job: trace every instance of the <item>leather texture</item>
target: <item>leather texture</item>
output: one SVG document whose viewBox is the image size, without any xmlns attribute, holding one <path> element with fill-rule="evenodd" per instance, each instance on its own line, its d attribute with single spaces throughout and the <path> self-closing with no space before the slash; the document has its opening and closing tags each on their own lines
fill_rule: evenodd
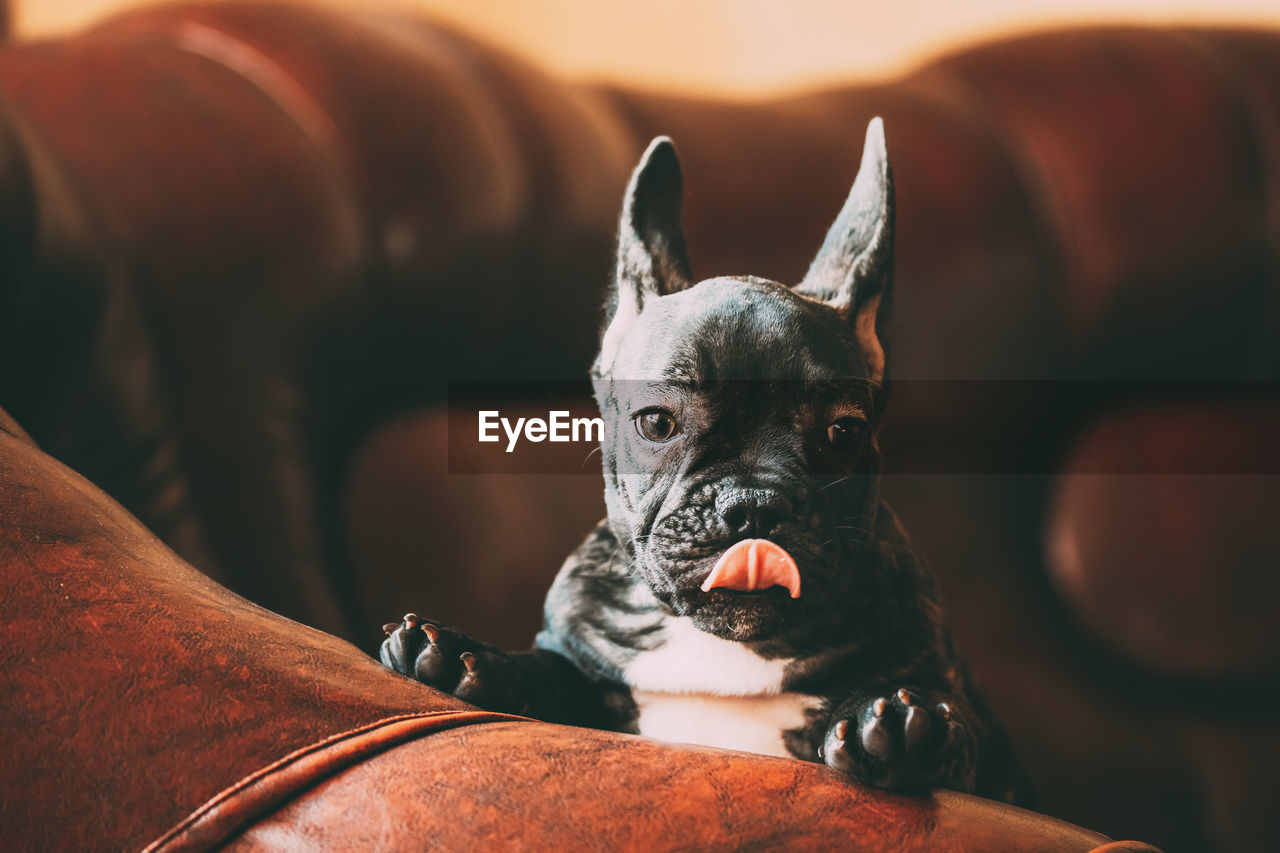
<svg viewBox="0 0 1280 853">
<path fill-rule="evenodd" d="M 430 20 L 390 13 L 353 16 L 285 2 L 202 2 L 143 8 L 68 38 L 0 49 L 0 404 L 52 455 L 95 483 L 203 574 L 195 574 L 124 520 L 118 531 L 149 568 L 94 538 L 93 517 L 126 517 L 68 473 L 42 474 L 23 460 L 4 489 L 7 560 L 3 657 L 12 766 L 44 769 L 0 799 L 6 817 L 142 845 L 239 779 L 319 740 L 390 717 L 438 707 L 329 635 L 375 649 L 380 624 L 413 607 L 503 646 L 528 645 L 550 576 L 604 508 L 593 471 L 521 477 L 449 474 L 447 379 L 582 377 L 591 359 L 620 196 L 631 164 L 653 134 L 675 137 L 687 176 L 686 220 L 695 273 L 799 278 L 853 177 L 866 119 L 884 115 L 898 190 L 897 300 L 890 355 L 896 390 L 885 431 L 886 493 L 938 573 L 963 648 L 1038 785 L 1045 812 L 1116 836 L 1144 838 L 1172 850 L 1266 850 L 1280 827 L 1263 793 L 1280 763 L 1274 570 L 1280 559 L 1269 525 L 1280 489 L 1265 439 L 1279 428 L 1272 384 L 1280 371 L 1280 35 L 1246 30 L 1077 29 L 1009 39 L 947 55 L 899 79 L 753 102 L 724 102 L 561 80 Z M 271 619 L 205 578 L 326 634 Z M 121 790 L 156 813 L 118 811 Z M 183 725 L 157 726 L 171 706 Z"/>
<path fill-rule="evenodd" d="M 187 851 L 219 849 L 737 849 L 754 844 L 810 849 L 933 850 L 950 845 L 964 849 L 1088 851 L 1107 840 L 1096 833 L 1015 808 L 953 793 L 911 798 L 859 787 L 825 766 L 703 748 L 688 748 L 470 710 L 460 702 L 393 673 L 345 642 L 268 612 L 217 585 L 183 562 L 104 493 L 8 430 L 0 436 L 0 549 L 5 660 L 0 689 L 6 733 L 0 807 L 8 849 L 83 849 L 87 837 L 100 848 Z"/>
<path fill-rule="evenodd" d="M 772 849 L 881 851 L 954 849 L 1006 851 L 1091 850 L 1105 840 L 1099 835 L 1009 806 L 945 791 L 928 798 L 907 798 L 849 784 L 819 765 L 691 747 L 672 746 L 609 734 L 543 725 L 497 724 L 476 731 L 454 730 L 364 763 L 258 824 L 236 842 L 248 849 L 320 846 L 336 831 L 356 848 L 376 849 L 388 835 L 419 840 L 423 849 L 705 850 Z M 356 798 L 390 803 L 377 823 L 353 809 L 336 818 L 333 804 Z M 495 797 L 491 780 L 506 775 L 523 782 L 520 796 Z M 424 773 L 417 770 L 427 764 L 476 768 L 472 774 Z M 602 779 L 626 780 L 611 796 L 602 796 Z M 440 816 L 424 824 L 423 813 Z"/>
<path fill-rule="evenodd" d="M 3 815 L 7 845 L 75 849 L 89 837 L 106 849 L 141 848 L 204 800 L 289 753 L 344 731 L 408 713 L 466 711 L 466 705 L 388 672 L 348 643 L 275 615 L 230 592 L 188 566 L 106 495 L 26 442 L 7 434 L 0 437 L 0 560 L 3 564 L 0 606 L 5 665 L 0 680 L 0 703 L 5 715 Z"/>
<path fill-rule="evenodd" d="M 381 720 L 353 731 L 343 732 L 297 750 L 243 778 L 208 801 L 146 847 L 145 851 L 209 850 L 217 848 L 237 838 L 247 827 L 252 831 L 260 818 L 274 813 L 307 793 L 309 788 L 395 745 L 448 728 L 512 718 L 480 711 L 436 711 L 417 715 L 405 715 Z M 318 845 L 327 839 L 350 846 L 352 840 L 345 832 L 326 829 L 309 833 Z M 386 846 L 386 825 L 371 828 L 371 835 L 383 839 L 360 844 L 365 849 L 377 849 Z M 412 833 L 402 831 L 391 837 L 412 838 Z M 400 768 L 401 754 L 397 752 L 393 764 Z M 385 792 L 375 791 L 374 796 L 386 796 Z M 360 798 L 349 798 L 348 805 Z"/>
</svg>

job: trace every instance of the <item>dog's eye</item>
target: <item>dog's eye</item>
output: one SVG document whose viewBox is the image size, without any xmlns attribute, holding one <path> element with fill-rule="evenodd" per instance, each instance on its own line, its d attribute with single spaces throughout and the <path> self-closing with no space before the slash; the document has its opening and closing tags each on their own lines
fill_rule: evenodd
<svg viewBox="0 0 1280 853">
<path fill-rule="evenodd" d="M 853 417 L 841 417 L 827 427 L 827 441 L 835 449 L 850 449 L 855 445 L 861 434 L 864 424 L 861 420 Z"/>
<path fill-rule="evenodd" d="M 642 413 L 635 418 L 637 430 L 643 438 L 649 441 L 661 443 L 671 440 L 679 431 L 678 425 L 673 415 L 665 410 L 654 410 Z"/>
</svg>

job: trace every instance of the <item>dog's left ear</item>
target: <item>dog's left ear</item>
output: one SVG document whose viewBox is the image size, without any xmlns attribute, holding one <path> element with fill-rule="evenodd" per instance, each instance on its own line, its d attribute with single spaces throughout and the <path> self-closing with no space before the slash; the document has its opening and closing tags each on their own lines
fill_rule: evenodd
<svg viewBox="0 0 1280 853">
<path fill-rule="evenodd" d="M 606 310 L 606 320 L 596 372 L 607 371 L 627 328 L 639 314 L 646 300 L 683 290 L 692 284 L 692 274 L 682 222 L 683 183 L 681 166 L 673 143 L 668 137 L 657 137 L 651 142 L 634 171 L 627 187 L 619 228 L 615 275 Z"/>
<path fill-rule="evenodd" d="M 803 280 L 795 289 L 803 295 L 822 301 L 846 314 L 853 326 L 868 366 L 869 378 L 878 383 L 884 381 L 886 363 L 883 330 L 892 278 L 894 223 L 894 191 L 881 118 L 875 117 L 868 125 L 861 164 L 851 191 Z"/>
</svg>

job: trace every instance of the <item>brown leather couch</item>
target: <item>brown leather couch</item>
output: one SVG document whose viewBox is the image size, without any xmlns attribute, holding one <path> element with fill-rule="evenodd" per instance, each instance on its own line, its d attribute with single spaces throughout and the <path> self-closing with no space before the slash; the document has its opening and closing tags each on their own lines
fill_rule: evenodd
<svg viewBox="0 0 1280 853">
<path fill-rule="evenodd" d="M 562 558 L 602 511 L 598 478 L 585 473 L 510 475 L 478 456 L 449 469 L 447 379 L 580 377 L 589 363 L 621 186 L 640 148 L 657 132 L 676 138 L 688 177 L 687 222 L 695 271 L 798 278 L 853 175 L 865 120 L 885 116 L 899 192 L 898 289 L 886 490 L 943 582 L 958 637 L 1037 784 L 1045 814 L 1173 850 L 1267 850 L 1280 834 L 1267 791 L 1280 762 L 1277 512 L 1280 345 L 1280 34 L 1249 31 L 1070 30 L 1010 40 L 945 57 L 899 80 L 756 103 L 718 102 L 559 81 L 432 22 L 388 16 L 356 19 L 282 3 L 202 3 L 132 12 L 75 37 L 1 50 L 0 403 L 50 455 L 85 475 L 206 576 L 258 604 L 330 633 L 312 632 L 233 596 L 165 550 L 114 503 L 18 438 L 4 439 L 0 478 L 4 581 L 1 826 L 29 846 L 235 843 L 271 847 L 345 838 L 352 845 L 744 845 L 1029 849 L 1090 849 L 1103 839 L 966 797 L 905 800 L 852 787 L 813 767 L 483 716 L 380 669 L 333 634 L 373 650 L 381 623 L 409 608 L 438 615 L 498 644 L 527 645 L 539 618 L 537 602 Z"/>
</svg>

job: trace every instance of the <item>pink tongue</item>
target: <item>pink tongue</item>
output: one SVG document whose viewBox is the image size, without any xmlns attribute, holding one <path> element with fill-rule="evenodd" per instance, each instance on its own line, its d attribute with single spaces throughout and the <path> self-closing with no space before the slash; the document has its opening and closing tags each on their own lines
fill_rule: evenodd
<svg viewBox="0 0 1280 853">
<path fill-rule="evenodd" d="M 743 591 L 761 590 L 777 585 L 789 589 L 792 598 L 800 597 L 800 576 L 795 561 L 782 547 L 768 540 L 760 539 L 749 539 L 735 543 L 720 558 L 700 588 L 705 592 L 717 587 Z"/>
</svg>

